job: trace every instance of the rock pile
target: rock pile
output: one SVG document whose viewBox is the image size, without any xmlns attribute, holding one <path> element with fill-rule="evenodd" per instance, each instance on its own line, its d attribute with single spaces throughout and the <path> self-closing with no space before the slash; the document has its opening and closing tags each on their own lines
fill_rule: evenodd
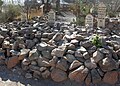
<svg viewBox="0 0 120 86">
<path fill-rule="evenodd" d="M 43 22 L 32 21 L 30 22 L 13 22 L 5 25 L 1 25 L 0 30 L 0 64 L 6 64 L 9 69 L 14 67 L 18 64 L 20 64 L 23 70 L 26 72 L 25 77 L 27 78 L 31 78 L 33 77 L 39 79 L 41 76 L 45 79 L 50 77 L 56 82 L 61 82 L 67 79 L 73 80 L 79 82 L 85 82 L 87 86 L 91 83 L 95 84 L 103 81 L 110 84 L 115 84 L 118 80 L 119 69 L 120 59 L 120 36 L 108 31 L 110 29 L 88 29 L 81 27 L 73 27 L 69 25 L 64 25 L 64 24 L 60 27 L 59 31 L 56 26 L 48 26 L 47 23 Z M 90 42 L 90 39 L 94 33 L 100 34 L 99 35 L 103 38 L 101 39 L 102 43 L 102 47 L 98 48 Z"/>
</svg>

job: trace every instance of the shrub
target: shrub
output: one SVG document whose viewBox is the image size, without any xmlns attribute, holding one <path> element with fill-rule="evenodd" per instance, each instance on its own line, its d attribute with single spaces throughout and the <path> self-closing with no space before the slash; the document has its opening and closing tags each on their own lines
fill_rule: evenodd
<svg viewBox="0 0 120 86">
<path fill-rule="evenodd" d="M 91 41 L 93 45 L 94 45 L 98 48 L 103 46 L 102 45 L 101 40 L 99 35 L 95 35 L 92 39 Z"/>
<path fill-rule="evenodd" d="M 8 5 L 7 4 L 7 9 L 3 12 L 0 14 L 0 22 L 8 22 L 12 21 L 18 16 L 21 14 L 21 10 L 19 6 L 15 5 L 10 5 L 12 4 Z"/>
</svg>

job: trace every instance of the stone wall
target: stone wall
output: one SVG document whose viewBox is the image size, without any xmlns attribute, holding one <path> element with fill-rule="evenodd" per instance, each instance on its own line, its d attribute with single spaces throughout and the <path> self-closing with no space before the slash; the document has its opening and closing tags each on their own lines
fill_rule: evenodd
<svg viewBox="0 0 120 86">
<path fill-rule="evenodd" d="M 88 29 L 81 27 L 74 27 L 70 25 L 64 25 L 60 26 L 59 31 L 57 26 L 51 27 L 46 24 L 48 23 L 42 22 L 38 22 L 38 19 L 37 21 L 21 22 L 14 22 L 7 24 L 1 25 L 0 32 L 0 65 L 6 65 L 9 69 L 13 68 L 18 65 L 21 65 L 22 70 L 26 71 L 25 72 L 25 77 L 28 78 L 35 78 L 40 79 L 38 78 L 43 77 L 44 79 L 48 78 L 52 78 L 55 82 L 60 82 L 64 81 L 68 79 L 78 82 L 84 82 L 89 86 L 91 82 L 92 83 L 96 84 L 97 83 L 104 82 L 110 84 L 116 84 L 120 75 L 119 69 L 120 59 L 120 35 L 119 31 L 118 34 L 113 33 L 114 29 L 113 30 L 108 28 L 104 29 Z M 93 35 L 93 34 L 97 34 L 101 35 L 102 47 L 98 48 L 94 45 L 92 44 L 90 40 Z"/>
</svg>

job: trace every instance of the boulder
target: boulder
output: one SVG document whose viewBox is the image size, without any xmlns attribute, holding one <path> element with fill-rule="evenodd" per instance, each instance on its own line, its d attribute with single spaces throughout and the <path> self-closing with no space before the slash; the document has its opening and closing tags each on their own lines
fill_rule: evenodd
<svg viewBox="0 0 120 86">
<path fill-rule="evenodd" d="M 52 56 L 63 57 L 63 56 L 66 51 L 66 46 L 61 46 L 60 48 L 56 48 L 52 50 L 51 54 Z"/>
<path fill-rule="evenodd" d="M 77 50 L 76 52 L 75 50 L 75 57 L 79 57 L 82 58 L 83 56 L 81 52 L 79 51 L 81 50 Z"/>
<path fill-rule="evenodd" d="M 0 35 L 0 46 L 2 44 L 4 40 L 4 36 Z"/>
<path fill-rule="evenodd" d="M 41 43 L 36 45 L 38 51 L 42 51 L 46 50 L 48 45 L 44 42 Z"/>
<path fill-rule="evenodd" d="M 10 42 L 8 41 L 4 41 L 2 45 L 2 48 L 10 48 Z"/>
<path fill-rule="evenodd" d="M 58 61 L 58 58 L 55 56 L 50 60 L 49 61 L 50 66 L 55 67 Z"/>
<path fill-rule="evenodd" d="M 35 44 L 36 43 L 32 41 L 34 40 L 26 40 L 26 46 L 28 49 L 32 48 Z"/>
<path fill-rule="evenodd" d="M 82 53 L 82 54 L 86 52 L 87 52 L 86 48 L 82 46 L 76 51 L 78 51 Z"/>
<path fill-rule="evenodd" d="M 89 53 L 88 52 L 84 52 L 86 53 L 83 53 L 83 57 L 86 59 L 89 59 L 90 57 Z"/>
<path fill-rule="evenodd" d="M 58 61 L 56 65 L 56 68 L 60 69 L 64 71 L 67 71 L 68 69 L 68 65 L 66 60 L 65 59 L 62 59 L 58 60 Z"/>
<path fill-rule="evenodd" d="M 2 52 L 0 52 L 0 60 L 4 60 L 5 58 L 5 54 Z"/>
<path fill-rule="evenodd" d="M 74 44 L 69 44 L 67 48 L 71 50 L 75 50 L 76 48 Z"/>
<path fill-rule="evenodd" d="M 70 54 L 74 54 L 76 52 L 72 50 L 69 50 L 65 53 Z"/>
<path fill-rule="evenodd" d="M 50 71 L 48 70 L 46 70 L 41 74 L 44 79 L 48 78 L 50 75 Z"/>
<path fill-rule="evenodd" d="M 89 73 L 86 78 L 85 81 L 86 86 L 90 86 L 90 85 L 92 82 L 92 78 L 90 73 Z"/>
<path fill-rule="evenodd" d="M 57 41 L 59 41 L 63 38 L 64 34 L 62 33 L 57 33 L 53 36 L 52 40 Z"/>
<path fill-rule="evenodd" d="M 83 64 L 77 60 L 74 60 L 71 64 L 69 68 L 69 70 L 72 70 L 77 68 Z"/>
<path fill-rule="evenodd" d="M 102 79 L 96 69 L 92 69 L 91 72 L 92 79 L 92 83 L 97 84 L 95 83 L 100 83 Z"/>
<path fill-rule="evenodd" d="M 71 63 L 75 60 L 77 59 L 72 55 L 71 54 L 67 54 L 64 58 L 69 62 Z"/>
<path fill-rule="evenodd" d="M 14 56 L 10 58 L 6 61 L 7 68 L 10 69 L 16 66 L 19 62 L 18 56 Z"/>
<path fill-rule="evenodd" d="M 39 57 L 37 60 L 38 66 L 41 67 L 49 67 L 50 65 L 49 60 L 40 56 Z"/>
<path fill-rule="evenodd" d="M 97 63 L 104 58 L 104 54 L 99 51 L 97 51 L 93 53 L 93 57 L 92 57 L 96 63 Z"/>
<path fill-rule="evenodd" d="M 30 50 L 31 49 L 21 49 L 20 52 L 19 56 L 19 60 L 23 60 L 28 54 Z"/>
<path fill-rule="evenodd" d="M 82 41 L 80 45 L 86 48 L 89 48 L 93 46 L 91 42 L 89 41 L 84 41 L 83 43 Z"/>
<path fill-rule="evenodd" d="M 52 59 L 52 57 L 50 51 L 49 51 L 45 50 L 47 51 L 42 51 L 42 56 L 48 59 Z"/>
<path fill-rule="evenodd" d="M 89 71 L 88 70 L 88 69 L 83 66 L 80 66 L 80 67 L 73 71 L 69 73 L 69 76 L 70 80 L 74 80 L 78 82 L 83 82 L 87 75 Z"/>
<path fill-rule="evenodd" d="M 51 77 L 53 81 L 57 82 L 61 82 L 66 80 L 67 78 L 67 73 L 59 69 L 54 68 L 51 73 Z"/>
<path fill-rule="evenodd" d="M 28 58 L 24 58 L 22 61 L 22 65 L 28 66 L 31 62 L 30 61 Z"/>
<path fill-rule="evenodd" d="M 91 57 L 90 59 L 85 61 L 84 63 L 87 68 L 89 69 L 93 69 L 97 67 L 97 65 Z"/>
<path fill-rule="evenodd" d="M 76 45 L 78 45 L 79 41 L 75 39 L 73 39 L 73 41 L 72 39 L 70 43 Z"/>
<path fill-rule="evenodd" d="M 29 52 L 29 57 L 27 57 L 31 60 L 35 60 L 38 59 L 39 56 L 38 53 L 37 49 L 34 49 Z"/>
<path fill-rule="evenodd" d="M 112 71 L 108 72 L 104 75 L 103 80 L 104 82 L 112 85 L 115 85 L 118 80 L 118 72 L 116 71 Z"/>
<path fill-rule="evenodd" d="M 115 70 L 113 69 L 117 69 L 117 62 L 113 59 L 109 57 L 104 58 L 101 62 L 100 60 L 99 65 L 103 72 L 104 71 L 105 72 Z"/>
<path fill-rule="evenodd" d="M 40 72 L 43 72 L 48 69 L 45 67 L 40 67 L 39 71 L 40 69 Z"/>
</svg>

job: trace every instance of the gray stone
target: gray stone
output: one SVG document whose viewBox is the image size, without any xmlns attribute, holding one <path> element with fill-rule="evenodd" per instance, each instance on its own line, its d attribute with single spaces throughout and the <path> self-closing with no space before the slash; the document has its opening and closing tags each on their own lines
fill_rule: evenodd
<svg viewBox="0 0 120 86">
<path fill-rule="evenodd" d="M 14 50 L 10 50 L 11 55 L 14 56 L 19 56 L 20 54 L 20 52 Z"/>
<path fill-rule="evenodd" d="M 77 59 L 73 56 L 74 55 L 68 54 L 65 56 L 64 57 L 67 61 L 71 63 L 75 60 Z"/>
<path fill-rule="evenodd" d="M 42 56 L 48 59 L 52 59 L 52 57 L 50 51 L 42 51 Z"/>
<path fill-rule="evenodd" d="M 75 52 L 75 57 L 79 57 L 82 58 L 83 56 L 79 49 L 76 51 Z"/>
<path fill-rule="evenodd" d="M 34 40 L 26 40 L 26 46 L 28 49 L 32 48 L 35 44 L 36 43 L 32 41 Z"/>
<path fill-rule="evenodd" d="M 75 45 L 73 44 L 69 44 L 69 46 L 67 48 L 71 50 L 75 50 Z"/>
<path fill-rule="evenodd" d="M 109 50 L 108 50 L 104 48 L 100 48 L 97 50 L 104 54 L 109 54 L 110 53 Z"/>
<path fill-rule="evenodd" d="M 69 68 L 69 70 L 72 70 L 77 68 L 81 65 L 84 64 L 78 61 L 79 60 L 74 60 L 71 64 Z"/>
<path fill-rule="evenodd" d="M 50 74 L 51 74 L 49 70 L 46 70 L 41 74 L 44 79 L 49 78 Z"/>
<path fill-rule="evenodd" d="M 68 64 L 66 60 L 65 59 L 62 59 L 58 60 L 58 61 L 56 65 L 56 68 L 60 69 L 64 71 L 67 71 L 68 69 Z"/>
<path fill-rule="evenodd" d="M 83 41 L 84 39 L 85 38 L 81 35 L 77 34 L 75 37 L 75 39 L 80 40 L 78 41 Z"/>
<path fill-rule="evenodd" d="M 116 51 L 116 53 L 120 58 L 120 49 Z"/>
<path fill-rule="evenodd" d="M 37 62 L 36 61 L 31 61 L 31 65 L 35 65 L 33 66 L 37 65 Z"/>
<path fill-rule="evenodd" d="M 103 59 L 104 58 L 104 54 L 99 51 L 97 51 L 93 53 L 93 57 L 92 57 L 96 63 Z"/>
<path fill-rule="evenodd" d="M 46 67 L 42 67 L 38 70 L 40 70 L 40 72 L 43 72 L 48 69 Z"/>
<path fill-rule="evenodd" d="M 83 53 L 87 52 L 86 48 L 82 46 L 77 50 L 80 51 L 82 53 Z"/>
<path fill-rule="evenodd" d="M 89 54 L 93 54 L 96 50 L 97 49 L 96 46 L 93 46 L 89 48 L 88 51 Z"/>
<path fill-rule="evenodd" d="M 52 56 L 63 57 L 63 56 L 66 51 L 66 46 L 61 46 L 61 47 L 53 49 L 51 53 Z"/>
<path fill-rule="evenodd" d="M 28 73 L 26 73 L 25 76 L 25 78 L 29 79 L 32 78 L 32 74 Z"/>
<path fill-rule="evenodd" d="M 78 45 L 79 41 L 75 39 L 73 39 L 73 41 L 72 39 L 70 43 L 76 45 Z"/>
<path fill-rule="evenodd" d="M 42 51 L 47 49 L 47 44 L 45 42 L 41 42 L 43 43 L 37 44 L 37 46 L 36 46 L 38 51 Z"/>
<path fill-rule="evenodd" d="M 37 71 L 34 71 L 33 73 L 33 77 L 37 78 L 38 80 L 41 76 L 41 72 Z"/>
<path fill-rule="evenodd" d="M 0 52 L 0 60 L 4 60 L 5 58 L 5 54 L 2 52 Z"/>
<path fill-rule="evenodd" d="M 86 51 L 83 55 L 83 56 L 85 59 L 89 59 L 90 57 L 89 53 L 87 52 Z"/>
<path fill-rule="evenodd" d="M 49 60 L 40 56 L 39 57 L 37 60 L 38 66 L 41 67 L 49 67 L 50 65 L 49 61 L 48 63 Z"/>
<path fill-rule="evenodd" d="M 52 40 L 56 41 L 60 41 L 63 37 L 64 36 L 63 33 L 57 33 L 53 36 Z"/>
<path fill-rule="evenodd" d="M 22 62 L 22 65 L 28 66 L 30 64 L 30 60 L 26 58 L 24 58 Z"/>
<path fill-rule="evenodd" d="M 93 46 L 91 42 L 89 41 L 83 41 L 85 42 L 81 42 L 81 46 L 85 47 L 86 49 L 92 47 Z"/>
<path fill-rule="evenodd" d="M 28 52 L 29 54 L 30 49 L 21 49 L 20 52 L 19 56 L 19 60 L 23 60 L 26 56 L 27 58 Z"/>
<path fill-rule="evenodd" d="M 37 49 L 33 49 L 33 50 L 29 52 L 29 57 L 27 57 L 31 60 L 35 60 L 38 59 L 39 56 L 38 53 Z"/>
<path fill-rule="evenodd" d="M 93 69 L 97 67 L 97 65 L 91 57 L 90 60 L 86 60 L 84 63 L 87 68 L 89 69 Z"/>
<path fill-rule="evenodd" d="M 113 59 L 109 57 L 104 58 L 101 62 L 100 60 L 99 65 L 103 72 L 104 71 L 105 72 L 115 70 L 113 69 L 117 69 L 117 62 Z"/>
<path fill-rule="evenodd" d="M 39 67 L 35 65 L 29 65 L 29 70 L 34 72 L 35 71 L 39 71 Z"/>
<path fill-rule="evenodd" d="M 2 48 L 10 48 L 10 42 L 8 41 L 4 41 L 2 45 Z"/>
<path fill-rule="evenodd" d="M 50 60 L 49 61 L 50 66 L 55 67 L 57 62 L 58 62 L 58 58 L 55 56 Z"/>
<path fill-rule="evenodd" d="M 70 54 L 74 54 L 76 52 L 72 50 L 69 50 L 65 53 Z"/>
<path fill-rule="evenodd" d="M 97 83 L 101 82 L 102 79 L 96 69 L 92 69 L 91 72 L 92 79 L 92 83 L 96 84 Z"/>
<path fill-rule="evenodd" d="M 4 36 L 0 35 L 0 44 L 2 44 L 4 40 Z"/>
</svg>

